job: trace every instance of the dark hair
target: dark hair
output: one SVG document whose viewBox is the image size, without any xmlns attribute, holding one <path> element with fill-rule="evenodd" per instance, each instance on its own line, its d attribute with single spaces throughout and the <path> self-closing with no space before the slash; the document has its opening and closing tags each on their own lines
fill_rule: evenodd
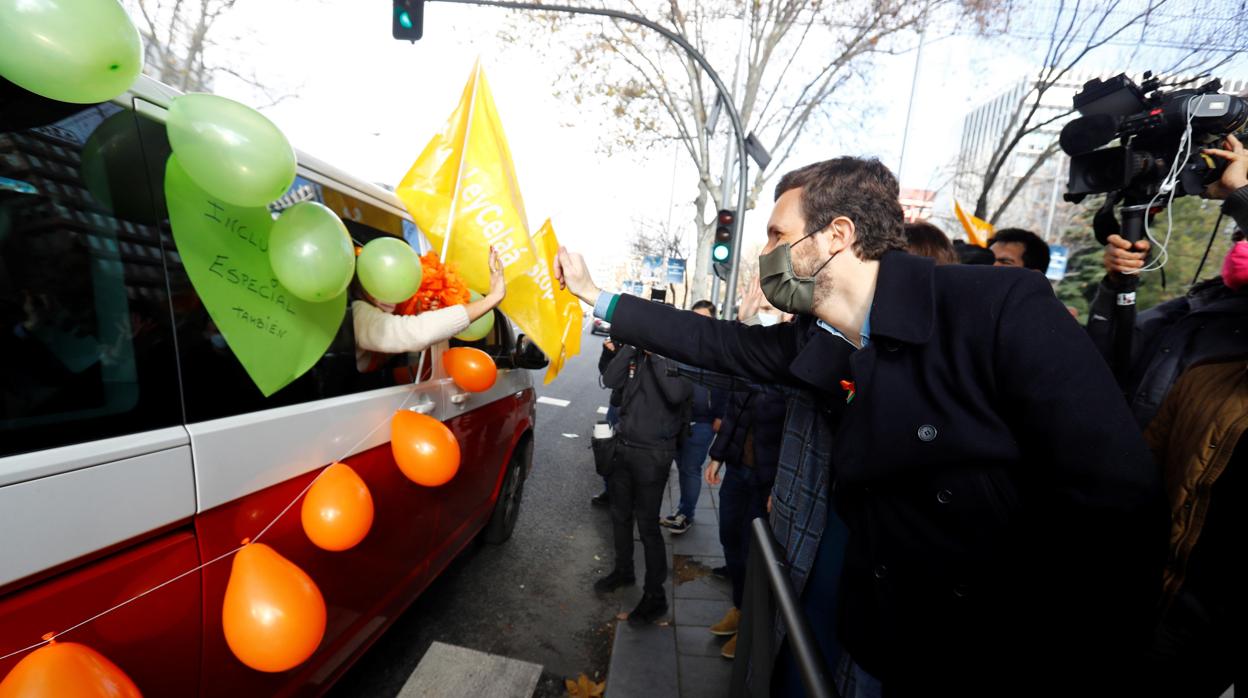
<svg viewBox="0 0 1248 698">
<path fill-rule="evenodd" d="M 1018 228 L 1006 228 L 997 231 L 988 242 L 988 248 L 997 242 L 1008 243 L 1022 243 L 1024 247 L 1023 260 L 1024 267 L 1042 272 L 1046 271 L 1049 265 L 1050 254 L 1048 245 L 1037 235 L 1030 231 Z"/>
<path fill-rule="evenodd" d="M 698 300 L 690 308 L 693 312 L 702 309 L 707 309 L 712 317 L 716 317 L 716 309 L 714 303 L 709 300 Z"/>
<path fill-rule="evenodd" d="M 959 239 L 953 242 L 953 248 L 961 264 L 974 265 L 993 265 L 995 261 L 993 253 L 988 249 L 968 244 L 964 241 Z"/>
<path fill-rule="evenodd" d="M 867 159 L 846 156 L 812 164 L 785 174 L 775 188 L 775 199 L 792 189 L 801 189 L 802 211 L 806 221 L 806 233 L 811 234 L 823 230 L 838 216 L 846 216 L 854 222 L 856 229 L 855 252 L 861 259 L 878 260 L 886 251 L 906 249 L 906 242 L 902 229 L 903 214 L 899 199 L 899 185 L 890 170 L 875 158 Z"/>
<path fill-rule="evenodd" d="M 955 264 L 959 262 L 958 256 L 951 242 L 944 232 L 935 225 L 925 222 L 905 223 L 903 230 L 908 242 L 906 250 L 912 254 L 931 258 L 935 260 L 937 264 Z"/>
</svg>

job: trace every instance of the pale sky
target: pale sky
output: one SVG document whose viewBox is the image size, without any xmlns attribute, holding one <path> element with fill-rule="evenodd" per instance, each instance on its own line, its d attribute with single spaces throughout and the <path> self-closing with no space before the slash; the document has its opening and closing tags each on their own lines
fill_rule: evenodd
<svg viewBox="0 0 1248 698">
<path fill-rule="evenodd" d="M 607 157 L 599 153 L 601 122 L 552 96 L 552 86 L 565 67 L 548 63 L 524 45 L 501 46 L 497 34 L 507 11 L 491 8 L 432 3 L 425 6 L 425 37 L 413 45 L 390 38 L 390 3 L 340 0 L 242 0 L 220 24 L 220 36 L 251 35 L 232 52 L 235 66 L 254 66 L 267 83 L 296 96 L 264 111 L 299 148 L 369 181 L 396 183 L 455 106 L 477 55 L 482 57 L 510 143 L 533 231 L 549 216 L 562 243 L 585 253 L 593 266 L 605 270 L 625 256 L 630 227 L 636 217 L 689 222 L 697 184 L 687 156 L 659 150 Z M 960 36 L 927 42 L 919 71 L 901 186 L 928 188 L 940 182 L 939 172 L 955 157 L 963 116 L 1033 70 L 1024 45 Z M 867 114 L 856 133 L 815 131 L 785 169 L 840 154 L 875 155 L 896 171 L 915 60 L 914 50 L 878 58 L 869 89 L 856 91 Z M 744 249 L 762 241 L 771 198 L 764 194 L 757 209 L 746 215 Z M 222 77 L 214 90 L 254 105 L 260 98 L 243 84 Z M 534 42 L 550 41 L 552 35 L 544 32 Z"/>
</svg>

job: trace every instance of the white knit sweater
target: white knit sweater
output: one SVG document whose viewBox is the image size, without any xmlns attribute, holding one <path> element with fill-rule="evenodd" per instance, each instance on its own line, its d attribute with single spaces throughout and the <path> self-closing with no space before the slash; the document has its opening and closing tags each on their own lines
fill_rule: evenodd
<svg viewBox="0 0 1248 698">
<path fill-rule="evenodd" d="M 421 351 L 430 346 L 448 339 L 466 329 L 470 323 L 465 305 L 456 305 L 409 316 L 395 315 L 384 311 L 363 300 L 357 300 L 352 303 L 353 322 L 357 354 L 357 365 L 368 366 L 368 356 L 361 356 L 361 352 L 372 352 L 390 354 Z"/>
</svg>

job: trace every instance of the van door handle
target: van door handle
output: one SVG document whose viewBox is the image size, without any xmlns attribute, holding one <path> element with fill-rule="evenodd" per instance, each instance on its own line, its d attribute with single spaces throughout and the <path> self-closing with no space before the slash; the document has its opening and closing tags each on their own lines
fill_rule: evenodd
<svg viewBox="0 0 1248 698">
<path fill-rule="evenodd" d="M 426 397 L 423 401 L 417 403 L 407 408 L 409 410 L 416 413 L 427 415 L 433 412 L 435 408 L 435 403 L 430 399 Z"/>
</svg>

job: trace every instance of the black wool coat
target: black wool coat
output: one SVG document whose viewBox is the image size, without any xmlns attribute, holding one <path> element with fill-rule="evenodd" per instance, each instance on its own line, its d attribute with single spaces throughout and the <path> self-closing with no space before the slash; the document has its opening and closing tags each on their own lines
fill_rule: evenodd
<svg viewBox="0 0 1248 698">
<path fill-rule="evenodd" d="M 773 327 L 746 327 L 622 295 L 611 318 L 615 337 L 686 363 L 760 382 L 795 386 L 828 417 L 835 431 L 824 472 L 786 476 L 786 454 L 810 449 L 784 444 L 774 498 L 792 508 L 783 516 L 819 536 L 825 522 L 801 518 L 828 498 L 850 530 L 840 587 L 838 633 L 846 650 L 863 668 L 884 681 L 886 695 L 1078 695 L 1122 688 L 1152 624 L 1168 527 L 1161 476 L 1104 361 L 1040 274 L 1029 270 L 956 265 L 935 267 L 931 260 L 891 251 L 882 258 L 870 319 L 870 343 L 859 351 L 814 325 L 812 317 Z M 794 535 L 786 546 L 791 564 L 809 564 L 809 536 Z M 850 403 L 839 381 L 853 380 L 857 392 Z"/>
</svg>

